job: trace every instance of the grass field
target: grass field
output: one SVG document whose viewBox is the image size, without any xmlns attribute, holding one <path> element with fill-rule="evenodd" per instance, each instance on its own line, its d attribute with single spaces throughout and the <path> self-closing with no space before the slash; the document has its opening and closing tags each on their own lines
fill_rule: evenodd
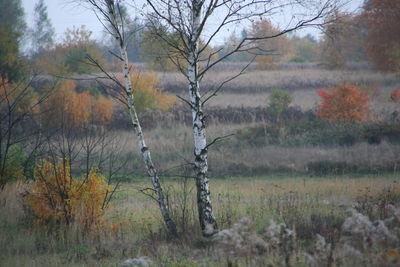
<svg viewBox="0 0 400 267">
<path fill-rule="evenodd" d="M 179 240 L 168 237 L 157 204 L 151 197 L 150 183 L 143 176 L 145 170 L 126 113 L 118 113 L 120 120 L 102 135 L 87 135 L 94 145 L 90 158 L 92 166 L 97 166 L 106 149 L 108 163 L 98 167 L 103 174 L 112 173 L 113 183 L 121 182 L 104 215 L 105 221 L 84 232 L 78 223 L 40 223 L 26 204 L 25 197 L 32 181 L 11 183 L 0 191 L 0 266 L 120 266 L 126 259 L 147 256 L 152 262 L 151 266 L 400 266 L 400 190 L 399 169 L 400 163 L 399 106 L 390 99 L 390 93 L 400 86 L 399 75 L 381 73 L 366 69 L 327 71 L 313 65 L 295 69 L 290 66 L 271 71 L 253 70 L 227 85 L 205 108 L 205 112 L 211 114 L 207 127 L 207 138 L 209 142 L 215 138 L 235 134 L 209 148 L 209 173 L 214 211 L 221 231 L 211 239 L 202 237 L 198 221 L 195 184 L 188 166 L 193 160 L 193 137 L 190 113 L 179 105 L 167 112 L 149 111 L 140 114 L 146 140 L 158 171 L 161 175 L 170 210 L 180 234 Z M 368 120 L 362 123 L 344 124 L 328 124 L 315 115 L 316 106 L 320 101 L 315 89 L 334 86 L 341 83 L 352 83 L 370 92 L 371 108 Z M 280 124 L 267 111 L 269 93 L 275 88 L 291 91 L 294 100 Z M 160 84 L 167 92 L 186 96 L 187 85 L 177 73 L 159 73 Z M 238 66 L 230 65 L 223 69 L 211 73 L 202 83 L 202 93 L 207 96 L 219 83 L 239 70 Z M 85 168 L 84 138 L 77 137 L 73 140 L 76 147 L 72 170 L 74 177 L 79 177 Z M 367 135 L 372 133 L 378 136 L 378 142 L 371 142 Z M 82 80 L 78 86 L 86 86 Z"/>
<path fill-rule="evenodd" d="M 324 236 L 327 242 L 340 232 L 342 223 L 349 215 L 349 208 L 355 208 L 374 219 L 375 214 L 369 209 L 380 204 L 381 199 L 386 199 L 388 203 L 397 204 L 400 199 L 400 189 L 397 176 L 385 176 L 312 178 L 308 177 L 270 176 L 266 177 L 234 177 L 223 179 L 215 179 L 211 181 L 214 207 L 220 228 L 227 229 L 244 217 L 249 218 L 250 223 L 246 227 L 245 233 L 249 236 L 256 234 L 260 236 L 267 234 L 271 219 L 278 223 L 285 223 L 288 229 L 293 229 L 296 234 L 288 244 L 257 251 L 248 248 L 246 238 L 241 248 L 233 248 L 228 244 L 202 238 L 197 225 L 194 194 L 194 184 L 192 180 L 167 180 L 165 184 L 171 209 L 181 233 L 181 240 L 169 240 L 166 236 L 156 203 L 138 191 L 149 186 L 145 180 L 121 185 L 107 213 L 105 226 L 90 233 L 80 233 L 74 228 L 53 228 L 38 225 L 24 211 L 19 196 L 25 186 L 21 184 L 10 185 L 1 193 L 0 220 L 0 266 L 119 266 L 125 259 L 147 256 L 153 261 L 154 266 L 252 266 L 298 265 L 302 266 L 308 264 L 304 253 L 314 250 L 314 240 L 316 233 Z M 367 256 L 375 259 L 364 266 L 374 266 L 384 263 L 389 267 L 391 263 L 382 255 L 391 247 L 382 247 L 376 254 Z M 335 259 L 335 265 L 342 265 L 352 266 L 359 263 L 344 257 Z M 372 253 L 368 249 L 361 253 Z"/>
</svg>

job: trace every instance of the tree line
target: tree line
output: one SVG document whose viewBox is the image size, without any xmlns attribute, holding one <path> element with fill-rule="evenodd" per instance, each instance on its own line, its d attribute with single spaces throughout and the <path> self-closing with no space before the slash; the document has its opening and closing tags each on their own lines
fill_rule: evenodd
<svg viewBox="0 0 400 267">
<path fill-rule="evenodd" d="M 330 69 L 345 68 L 350 62 L 371 62 L 374 67 L 383 71 L 398 71 L 400 62 L 399 56 L 398 21 L 399 1 L 365 1 L 359 12 L 347 13 L 337 10 L 325 18 L 325 23 L 321 24 L 322 34 L 319 40 L 310 34 L 300 37 L 293 33 L 258 42 L 257 49 L 244 50 L 224 58 L 229 62 L 249 62 L 255 54 L 259 55 L 254 64 L 256 68 L 266 70 L 275 68 L 278 62 L 317 62 Z M 9 79 L 18 79 L 24 72 L 28 64 L 40 73 L 64 75 L 68 73 L 91 73 L 97 71 L 97 67 L 87 63 L 86 54 L 106 65 L 108 70 L 116 71 L 118 69 L 116 59 L 113 54 L 118 53 L 118 48 L 105 31 L 101 40 L 94 40 L 91 30 L 83 26 L 68 28 L 61 39 L 56 41 L 54 28 L 48 15 L 45 2 L 41 0 L 35 5 L 33 26 L 27 27 L 23 11 L 20 1 L 1 0 L 0 3 L 5 11 L 0 15 L 0 32 L 3 37 L 0 43 L 1 57 L 0 72 Z M 155 23 L 148 17 L 141 18 L 127 8 L 128 2 L 121 1 L 118 20 L 124 21 L 123 34 L 128 38 L 127 47 L 130 62 L 146 62 L 149 69 L 167 71 L 177 71 L 176 61 L 185 61 L 177 55 L 166 42 L 166 39 L 179 39 L 178 33 L 159 22 Z M 247 27 L 243 27 L 238 34 L 234 29 L 228 37 L 221 37 L 223 44 L 207 44 L 206 52 L 216 58 L 222 58 L 245 37 L 253 38 L 280 33 L 282 29 L 274 25 L 268 17 L 253 19 Z"/>
</svg>

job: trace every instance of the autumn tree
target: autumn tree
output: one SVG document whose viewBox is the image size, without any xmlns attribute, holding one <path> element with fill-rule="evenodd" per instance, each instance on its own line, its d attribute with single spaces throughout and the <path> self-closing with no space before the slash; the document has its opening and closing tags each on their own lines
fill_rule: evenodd
<svg viewBox="0 0 400 267">
<path fill-rule="evenodd" d="M 290 42 L 292 43 L 294 51 L 294 55 L 290 60 L 290 61 L 295 62 L 313 62 L 317 60 L 318 56 L 318 43 L 313 36 L 312 36 L 308 34 L 309 35 L 307 35 L 303 37 L 297 37 L 295 36 L 291 38 Z"/>
<path fill-rule="evenodd" d="M 111 119 L 113 111 L 113 104 L 111 100 L 101 95 L 95 96 L 91 96 L 87 90 L 80 93 L 76 93 L 76 85 L 74 81 L 70 80 L 66 80 L 59 83 L 59 84 L 47 101 L 42 106 L 42 122 L 45 126 L 58 128 L 59 129 L 64 128 L 64 132 L 68 129 L 77 130 L 84 125 L 91 124 L 103 125 L 108 123 Z"/>
<path fill-rule="evenodd" d="M 97 69 L 88 63 L 87 58 L 88 55 L 98 61 L 101 61 L 101 54 L 98 47 L 96 41 L 92 37 L 92 32 L 83 25 L 80 27 L 74 27 L 71 29 L 67 29 L 63 41 L 63 45 L 67 51 L 66 57 L 64 63 L 67 68 L 69 72 L 81 74 L 82 73 L 91 73 Z"/>
<path fill-rule="evenodd" d="M 323 30 L 324 33 L 323 38 L 320 44 L 320 56 L 322 63 L 331 69 L 338 69 L 343 68 L 351 61 L 355 62 L 362 61 L 365 57 L 364 49 L 362 44 L 363 42 L 364 27 L 360 16 L 347 13 L 342 13 L 337 11 L 327 18 L 328 23 L 324 25 Z"/>
<path fill-rule="evenodd" d="M 365 21 L 366 27 L 366 35 L 365 46 L 368 56 L 373 62 L 377 69 L 385 71 L 393 71 L 400 72 L 400 0 L 370 0 L 365 2 L 364 9 L 362 16 Z"/>
<path fill-rule="evenodd" d="M 40 71 L 47 74 L 74 74 L 91 73 L 97 70 L 97 68 L 88 62 L 87 57 L 95 58 L 99 62 L 103 62 L 100 48 L 96 41 L 92 37 L 92 32 L 88 30 L 85 26 L 77 27 L 74 26 L 72 29 L 67 29 L 64 35 L 62 42 L 57 44 L 51 49 L 46 50 L 41 56 L 36 58 L 35 66 Z"/>
<path fill-rule="evenodd" d="M 287 36 L 281 35 L 275 38 L 263 40 L 256 43 L 255 46 L 258 48 L 253 50 L 253 54 L 258 54 L 257 61 L 257 67 L 260 69 L 264 69 L 273 68 L 273 66 L 276 62 L 283 61 L 290 59 L 293 55 L 293 48 Z M 270 20 L 265 18 L 253 22 L 248 32 L 249 37 L 255 38 L 265 36 L 269 36 L 276 35 L 282 31 L 279 28 L 273 25 Z"/>
<path fill-rule="evenodd" d="M 336 87 L 327 89 L 321 89 L 317 90 L 317 94 L 321 97 L 321 102 L 318 106 L 317 111 L 317 115 L 324 119 L 332 121 L 336 121 L 344 123 L 359 122 L 366 120 L 369 114 L 369 98 L 366 93 L 356 86 L 349 84 L 343 84 Z"/>
</svg>

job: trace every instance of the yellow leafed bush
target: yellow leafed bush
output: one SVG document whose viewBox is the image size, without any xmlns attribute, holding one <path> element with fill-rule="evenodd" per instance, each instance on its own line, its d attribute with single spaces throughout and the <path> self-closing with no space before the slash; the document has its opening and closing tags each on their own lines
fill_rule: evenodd
<svg viewBox="0 0 400 267">
<path fill-rule="evenodd" d="M 164 93 L 161 89 L 157 87 L 159 82 L 156 74 L 152 72 L 141 72 L 137 69 L 131 66 L 132 70 L 130 75 L 133 87 L 134 103 L 137 112 L 143 111 L 147 109 L 154 110 L 160 110 L 164 111 L 168 110 L 171 106 L 175 104 L 176 100 L 175 96 Z"/>
<path fill-rule="evenodd" d="M 35 181 L 30 190 L 28 197 L 28 204 L 32 209 L 39 223 L 64 223 L 68 225 L 73 223 L 81 229 L 86 230 L 91 229 L 94 225 L 103 225 L 103 215 L 108 194 L 111 192 L 111 188 L 100 174 L 96 170 L 92 170 L 87 176 L 80 179 L 72 178 L 68 161 L 60 159 L 56 165 L 47 160 L 45 160 L 42 164 L 35 169 Z"/>
</svg>

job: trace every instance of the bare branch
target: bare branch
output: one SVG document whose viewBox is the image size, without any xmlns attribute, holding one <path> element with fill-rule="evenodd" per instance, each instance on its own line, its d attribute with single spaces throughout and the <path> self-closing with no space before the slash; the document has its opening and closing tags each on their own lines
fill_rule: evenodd
<svg viewBox="0 0 400 267">
<path fill-rule="evenodd" d="M 231 134 L 227 135 L 220 137 L 215 138 L 215 139 L 208 144 L 207 145 L 205 148 L 206 150 L 211 146 L 220 141 L 227 138 L 234 136 L 236 134 Z"/>
</svg>

